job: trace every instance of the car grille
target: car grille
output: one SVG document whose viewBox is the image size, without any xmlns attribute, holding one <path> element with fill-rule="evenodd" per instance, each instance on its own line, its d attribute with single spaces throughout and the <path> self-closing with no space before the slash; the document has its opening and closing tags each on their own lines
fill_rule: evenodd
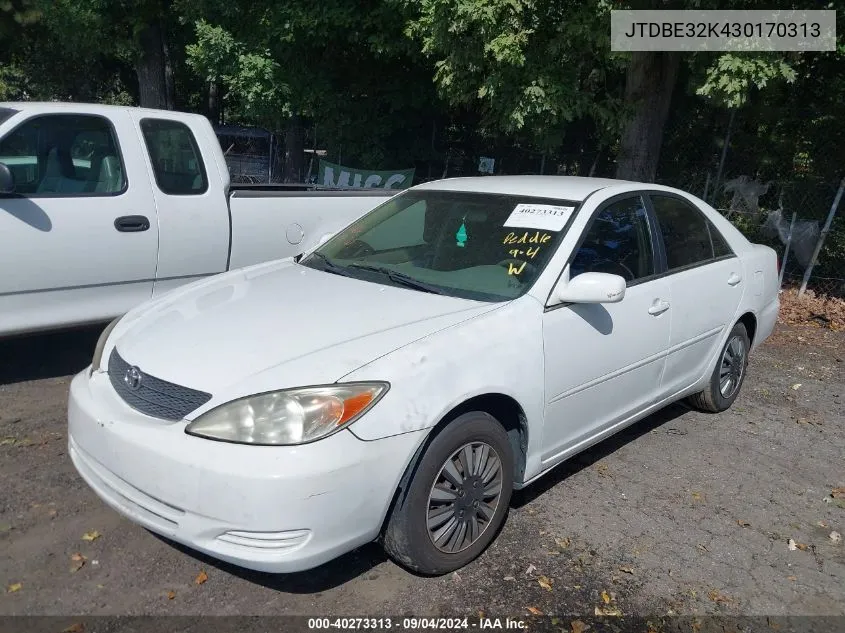
<svg viewBox="0 0 845 633">
<path fill-rule="evenodd" d="M 128 370 L 133 367 L 121 357 L 115 348 L 109 357 L 108 371 L 111 384 L 120 397 L 132 408 L 147 415 L 168 420 L 177 420 L 181 419 L 210 400 L 212 395 L 204 392 L 168 382 L 145 373 L 139 370 L 140 382 L 136 389 L 131 389 L 126 379 Z"/>
</svg>

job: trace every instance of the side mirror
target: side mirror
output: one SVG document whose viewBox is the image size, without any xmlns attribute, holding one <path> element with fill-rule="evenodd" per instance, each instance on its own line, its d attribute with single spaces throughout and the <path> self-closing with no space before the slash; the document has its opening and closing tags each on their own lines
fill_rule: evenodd
<svg viewBox="0 0 845 633">
<path fill-rule="evenodd" d="M 0 162 L 0 194 L 10 194 L 15 192 L 15 186 L 14 178 L 8 167 L 4 163 Z"/>
<path fill-rule="evenodd" d="M 622 276 L 596 272 L 586 272 L 578 275 L 567 282 L 562 280 L 555 290 L 553 296 L 558 302 L 579 303 L 618 303 L 624 298 L 626 289 L 626 281 Z"/>
</svg>

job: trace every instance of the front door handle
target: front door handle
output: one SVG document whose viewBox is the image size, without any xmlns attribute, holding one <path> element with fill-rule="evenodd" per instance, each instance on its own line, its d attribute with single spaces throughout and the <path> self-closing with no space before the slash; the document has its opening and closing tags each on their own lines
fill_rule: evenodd
<svg viewBox="0 0 845 633">
<path fill-rule="evenodd" d="M 140 232 L 148 230 L 150 227 L 150 222 L 148 218 L 140 215 L 132 215 L 128 216 L 121 216 L 114 220 L 114 225 L 117 231 L 122 232 Z"/>
<path fill-rule="evenodd" d="M 652 305 L 648 310 L 648 314 L 655 316 L 659 315 L 666 311 L 670 308 L 670 303 L 659 299 L 654 301 Z"/>
<path fill-rule="evenodd" d="M 739 284 L 740 283 L 742 279 L 740 275 L 736 273 L 732 273 L 728 279 L 727 283 L 731 286 L 735 286 Z"/>
</svg>

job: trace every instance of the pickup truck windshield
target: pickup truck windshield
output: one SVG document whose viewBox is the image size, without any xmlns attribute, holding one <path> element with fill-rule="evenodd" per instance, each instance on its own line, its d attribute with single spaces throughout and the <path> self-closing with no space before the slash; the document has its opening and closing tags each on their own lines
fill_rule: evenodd
<svg viewBox="0 0 845 633">
<path fill-rule="evenodd" d="M 0 125 L 19 111 L 13 109 L 4 107 L 0 107 Z"/>
<path fill-rule="evenodd" d="M 337 234 L 301 262 L 304 265 L 331 273 L 428 292 L 484 301 L 507 301 L 524 294 L 536 280 L 558 246 L 579 202 L 494 194 L 444 191 L 415 190 L 397 195 Z"/>
</svg>

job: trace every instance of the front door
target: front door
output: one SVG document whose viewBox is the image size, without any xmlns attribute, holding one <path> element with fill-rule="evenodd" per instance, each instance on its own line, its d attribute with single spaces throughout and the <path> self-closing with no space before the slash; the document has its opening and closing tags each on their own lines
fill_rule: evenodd
<svg viewBox="0 0 845 633">
<path fill-rule="evenodd" d="M 35 114 L 24 121 L 9 120 L 9 129 L 0 140 L 0 161 L 9 167 L 15 179 L 16 191 L 0 198 L 0 332 L 6 333 L 109 319 L 125 312 L 152 295 L 159 236 L 150 186 L 143 177 L 147 171 L 135 152 L 122 153 L 117 138 L 136 138 L 129 116 L 117 111 L 109 118 L 87 114 Z M 130 182 L 126 173 L 139 174 Z"/>
<path fill-rule="evenodd" d="M 661 381 L 670 332 L 671 296 L 668 281 L 656 277 L 655 237 L 644 202 L 639 195 L 612 201 L 599 210 L 588 225 L 582 242 L 568 266 L 570 278 L 589 271 L 622 275 L 628 284 L 622 302 L 605 304 L 568 304 L 547 308 L 543 321 L 546 409 L 543 444 L 543 466 L 548 467 L 583 448 L 598 434 L 659 399 Z"/>
</svg>

